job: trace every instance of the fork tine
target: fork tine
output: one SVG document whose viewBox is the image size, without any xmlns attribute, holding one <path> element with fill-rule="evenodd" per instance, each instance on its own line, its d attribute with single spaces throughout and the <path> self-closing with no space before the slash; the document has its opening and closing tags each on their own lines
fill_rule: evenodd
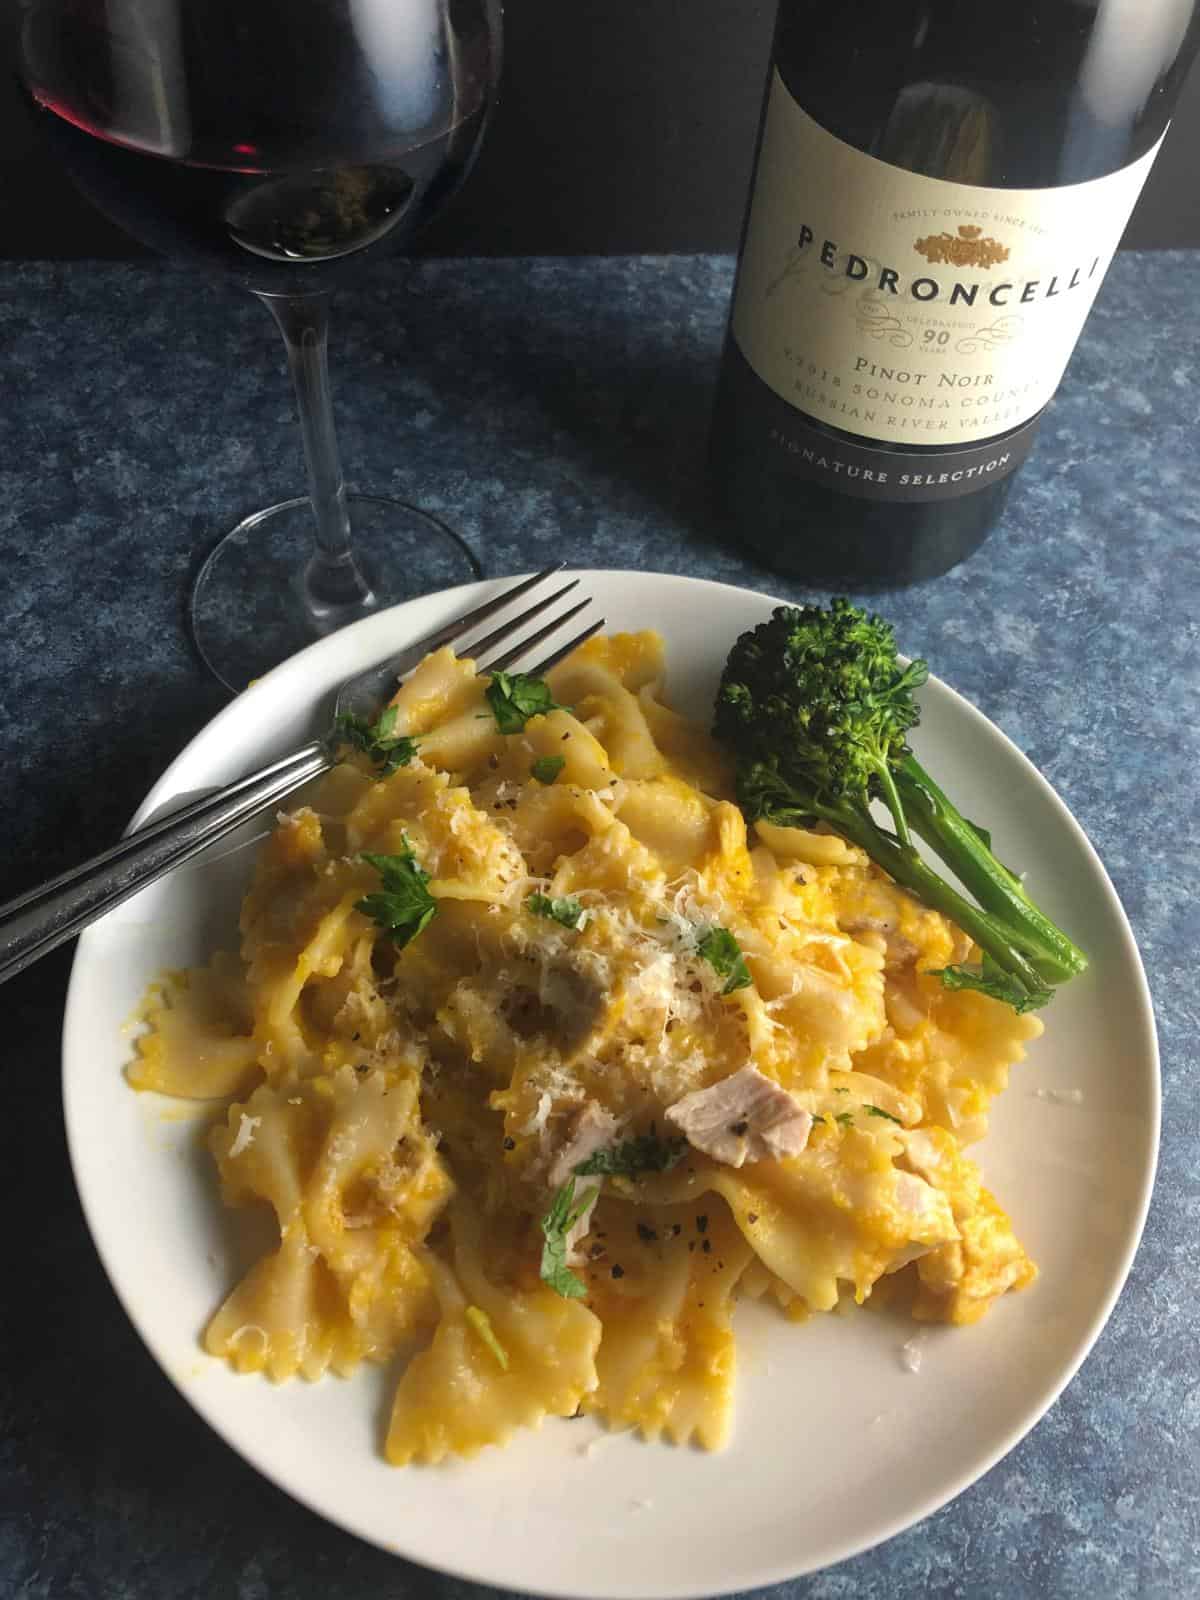
<svg viewBox="0 0 1200 1600">
<path fill-rule="evenodd" d="M 523 655 L 570 621 L 591 604 L 590 596 L 566 612 L 554 618 L 540 629 L 526 638 L 515 643 L 511 648 L 489 663 L 477 663 L 477 673 L 483 675 L 504 671 Z"/>
<path fill-rule="evenodd" d="M 464 644 L 455 654 L 465 655 L 475 659 L 484 655 L 495 646 L 512 637 L 516 630 L 539 615 L 563 596 L 579 585 L 579 578 L 574 578 L 553 594 L 537 602 L 519 615 L 506 621 L 484 638 L 472 644 Z"/>
<path fill-rule="evenodd" d="M 531 670 L 534 677 L 544 677 L 555 666 L 577 648 L 606 626 L 606 619 L 601 617 L 555 651 Z"/>
<path fill-rule="evenodd" d="M 449 642 L 478 623 L 483 621 L 511 602 L 520 598 L 538 585 L 562 570 L 566 562 L 559 561 L 450 622 L 445 624 L 406 648 L 405 655 L 412 654 L 417 659 Z"/>
</svg>

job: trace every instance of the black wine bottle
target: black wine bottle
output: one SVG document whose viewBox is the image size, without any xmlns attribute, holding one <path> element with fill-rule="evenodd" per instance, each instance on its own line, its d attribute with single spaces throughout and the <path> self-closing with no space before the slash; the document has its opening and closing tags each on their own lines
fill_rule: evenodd
<svg viewBox="0 0 1200 1600">
<path fill-rule="evenodd" d="M 874 586 L 908 583 L 943 572 L 975 550 L 998 518 L 1068 361 L 1157 150 L 1200 37 L 1195 0 L 1016 0 L 984 13 L 960 0 L 781 0 L 750 199 L 714 416 L 711 465 L 714 506 L 733 534 L 775 567 L 814 582 Z"/>
</svg>

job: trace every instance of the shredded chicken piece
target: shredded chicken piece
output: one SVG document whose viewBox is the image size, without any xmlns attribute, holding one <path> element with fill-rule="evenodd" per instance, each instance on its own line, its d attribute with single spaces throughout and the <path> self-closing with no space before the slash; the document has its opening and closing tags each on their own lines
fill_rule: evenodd
<svg viewBox="0 0 1200 1600">
<path fill-rule="evenodd" d="M 868 931 L 880 934 L 884 938 L 886 952 L 885 963 L 889 968 L 902 966 L 911 963 L 918 955 L 918 946 L 898 931 L 898 921 L 890 916 L 860 916 L 843 924 L 843 931 L 852 934 L 860 934 Z"/>
<path fill-rule="evenodd" d="M 594 1100 L 589 1100 L 575 1116 L 565 1142 L 557 1152 L 549 1169 L 548 1180 L 552 1188 L 556 1189 L 568 1180 L 576 1167 L 597 1151 L 612 1143 L 619 1127 L 617 1120 Z"/>
<path fill-rule="evenodd" d="M 813 1119 L 785 1089 L 749 1065 L 711 1087 L 691 1093 L 666 1110 L 666 1120 L 681 1131 L 693 1147 L 732 1167 L 740 1168 L 745 1162 L 796 1156 L 806 1148 Z"/>
<path fill-rule="evenodd" d="M 542 1162 L 538 1164 L 553 1192 L 574 1177 L 573 1204 L 577 1207 L 592 1193 L 598 1194 L 604 1183 L 601 1176 L 575 1176 L 576 1167 L 597 1151 L 612 1143 L 620 1126 L 617 1120 L 594 1099 L 590 1099 L 571 1115 L 565 1139 L 560 1142 L 551 1132 L 551 1118 L 544 1119 L 541 1128 Z M 566 1258 L 569 1264 L 578 1264 L 581 1258 L 579 1247 L 589 1232 L 595 1205 L 592 1201 L 565 1234 Z M 542 1095 L 542 1101 L 549 1102 L 550 1096 Z"/>
</svg>

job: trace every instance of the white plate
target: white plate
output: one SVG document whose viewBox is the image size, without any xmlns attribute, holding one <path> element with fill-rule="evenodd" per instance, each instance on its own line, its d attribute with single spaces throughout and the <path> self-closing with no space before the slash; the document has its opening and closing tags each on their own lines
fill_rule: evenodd
<svg viewBox="0 0 1200 1600">
<path fill-rule="evenodd" d="M 1046 1012 L 1047 1031 L 996 1108 L 981 1164 L 1043 1274 L 1032 1290 L 1004 1298 L 978 1327 L 923 1334 L 920 1374 L 907 1371 L 899 1352 L 914 1328 L 877 1311 L 822 1317 L 797 1327 L 750 1303 L 739 1308 L 737 1422 L 733 1444 L 715 1456 L 603 1434 L 591 1420 L 559 1421 L 448 1469 L 389 1469 L 379 1450 L 392 1374 L 373 1371 L 311 1386 L 237 1377 L 201 1352 L 199 1333 L 237 1274 L 230 1230 L 196 1121 L 165 1100 L 133 1094 L 119 1075 L 129 1052 L 127 1021 L 147 981 L 164 967 L 198 960 L 230 932 L 250 852 L 179 873 L 147 890 L 82 937 L 64 1023 L 64 1099 L 71 1156 L 87 1220 L 112 1283 L 147 1346 L 195 1409 L 254 1466 L 313 1510 L 381 1547 L 460 1576 L 546 1595 L 678 1597 L 741 1590 L 809 1572 L 869 1547 L 918 1521 L 977 1479 L 1033 1426 L 1077 1369 L 1112 1309 L 1140 1235 L 1152 1183 L 1159 1119 L 1158 1057 L 1149 995 L 1132 934 L 1101 864 L 1061 800 L 1009 741 L 952 690 L 933 680 L 923 692 L 917 752 L 967 814 L 987 820 L 1002 858 L 1026 872 L 1040 902 L 1087 947 L 1093 964 Z M 147 797 L 139 819 L 176 795 L 228 780 L 311 737 L 318 698 L 347 675 L 451 617 L 495 585 L 483 584 L 417 600 L 326 639 L 277 669 L 225 709 L 185 750 Z M 667 635 L 670 700 L 705 717 L 728 644 L 770 613 L 769 597 L 676 576 L 594 571 L 581 576 L 614 628 L 657 627 Z M 1062 1090 L 1082 1092 L 1081 1104 L 1044 1097 Z"/>
</svg>

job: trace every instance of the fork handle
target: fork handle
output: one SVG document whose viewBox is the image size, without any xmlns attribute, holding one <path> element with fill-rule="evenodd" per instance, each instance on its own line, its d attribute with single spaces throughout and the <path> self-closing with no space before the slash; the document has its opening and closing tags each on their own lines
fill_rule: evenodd
<svg viewBox="0 0 1200 1600">
<path fill-rule="evenodd" d="M 156 879 L 184 863 L 246 821 L 333 765 L 333 756 L 323 743 L 313 742 L 276 763 L 138 829 L 104 852 L 0 907 L 0 983 L 11 978 Z"/>
</svg>

